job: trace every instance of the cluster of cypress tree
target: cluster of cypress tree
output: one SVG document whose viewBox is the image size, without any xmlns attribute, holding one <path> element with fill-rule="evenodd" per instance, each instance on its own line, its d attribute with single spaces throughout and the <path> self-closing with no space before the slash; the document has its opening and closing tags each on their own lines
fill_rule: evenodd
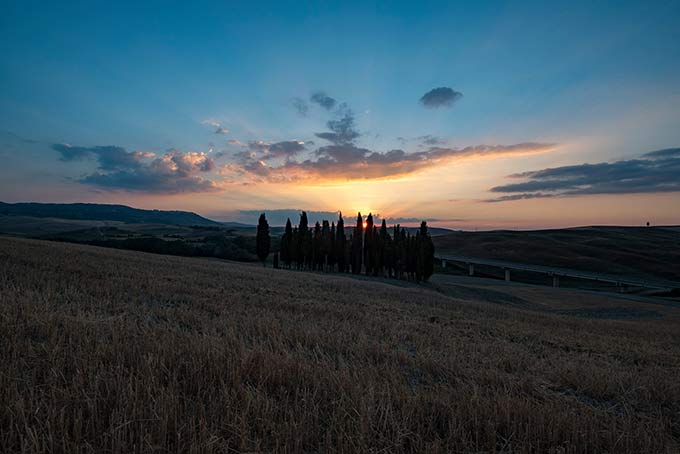
<svg viewBox="0 0 680 454">
<path fill-rule="evenodd" d="M 343 218 L 341 213 L 336 225 L 325 220 L 310 228 L 306 212 L 302 212 L 298 226 L 293 227 L 289 218 L 280 242 L 280 263 L 285 267 L 306 270 L 360 274 L 413 280 L 417 282 L 427 281 L 433 273 L 434 263 L 434 246 L 427 228 L 427 223 L 423 221 L 418 232 L 414 235 L 399 225 L 388 230 L 384 219 L 380 227 L 374 225 L 372 214 L 367 215 L 365 229 L 362 214 L 358 213 L 356 225 L 347 239 Z"/>
</svg>

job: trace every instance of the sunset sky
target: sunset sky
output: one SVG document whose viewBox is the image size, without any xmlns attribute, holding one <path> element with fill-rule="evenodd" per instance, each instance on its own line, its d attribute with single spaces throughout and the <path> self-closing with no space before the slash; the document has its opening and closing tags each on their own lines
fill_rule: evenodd
<svg viewBox="0 0 680 454">
<path fill-rule="evenodd" d="M 274 225 L 301 209 L 317 212 L 376 213 L 390 222 L 409 223 L 424 218 L 433 225 L 467 229 L 555 227 L 600 224 L 680 224 L 680 1 L 644 2 L 204 2 L 113 2 L 91 3 L 2 1 L 0 32 L 0 201 L 81 202 L 119 203 L 144 208 L 190 210 L 215 219 L 255 223 L 259 212 L 266 211 Z"/>
</svg>

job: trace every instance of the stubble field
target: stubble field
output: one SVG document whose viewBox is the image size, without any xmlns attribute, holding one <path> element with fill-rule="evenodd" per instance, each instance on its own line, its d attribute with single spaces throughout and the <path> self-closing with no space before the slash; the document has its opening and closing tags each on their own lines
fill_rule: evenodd
<svg viewBox="0 0 680 454">
<path fill-rule="evenodd" d="M 268 269 L 213 260 L 181 258 L 42 241 L 0 238 L 0 452 L 392 452 L 611 452 L 678 452 L 680 436 L 680 320 L 672 314 L 656 319 L 603 320 L 574 317 L 449 296 L 430 288 L 401 286 L 337 276 Z"/>
</svg>

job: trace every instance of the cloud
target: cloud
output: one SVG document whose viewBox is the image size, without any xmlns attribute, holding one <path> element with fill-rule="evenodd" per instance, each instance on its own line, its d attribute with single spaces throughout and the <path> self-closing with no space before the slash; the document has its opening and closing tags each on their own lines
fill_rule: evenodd
<svg viewBox="0 0 680 454">
<path fill-rule="evenodd" d="M 230 131 L 226 128 L 222 127 L 222 126 L 221 122 L 214 119 L 206 119 L 201 122 L 201 124 L 208 125 L 214 127 L 215 129 L 214 133 L 216 134 L 220 134 L 224 135 L 229 134 Z"/>
<path fill-rule="evenodd" d="M 408 143 L 417 143 L 419 147 L 428 147 L 440 145 L 445 145 L 449 142 L 447 140 L 438 136 L 428 134 L 422 136 L 407 138 L 399 136 L 395 139 L 403 145 L 405 145 Z"/>
<path fill-rule="evenodd" d="M 680 148 L 669 148 L 667 149 L 663 149 L 649 152 L 642 156 L 651 159 L 662 158 L 676 158 L 674 157 L 680 158 Z"/>
<path fill-rule="evenodd" d="M 521 182 L 497 186 L 490 189 L 491 192 L 508 194 L 487 200 L 489 202 L 498 202 L 524 199 L 596 194 L 621 194 L 667 192 L 680 192 L 680 147 L 649 152 L 636 159 L 589 164 L 572 165 L 526 172 L 511 175 L 507 178 L 526 180 Z"/>
<path fill-rule="evenodd" d="M 317 91 L 310 96 L 310 101 L 317 104 L 325 109 L 329 111 L 333 109 L 337 102 L 335 99 L 329 96 L 325 93 L 321 91 Z"/>
<path fill-rule="evenodd" d="M 330 132 L 322 132 L 314 134 L 318 137 L 338 145 L 352 144 L 361 134 L 355 129 L 355 118 L 353 112 L 345 106 L 343 109 L 344 112 L 340 118 L 327 121 L 327 126 Z"/>
<path fill-rule="evenodd" d="M 431 90 L 424 94 L 420 99 L 420 103 L 427 108 L 431 108 L 450 107 L 463 96 L 462 93 L 456 91 L 448 87 L 440 87 Z"/>
<path fill-rule="evenodd" d="M 84 147 L 56 144 L 51 147 L 61 154 L 61 160 L 67 162 L 88 159 L 96 159 L 98 166 L 97 171 L 78 180 L 81 183 L 110 188 L 158 193 L 203 192 L 219 190 L 218 185 L 210 180 L 202 178 L 197 174 L 211 172 L 215 167 L 214 161 L 204 152 L 191 152 L 183 153 L 176 150 L 170 150 L 157 159 L 155 153 L 138 151 L 130 152 L 119 146 L 106 146 Z"/>
<path fill-rule="evenodd" d="M 297 112 L 300 116 L 305 117 L 307 116 L 309 110 L 309 106 L 307 102 L 304 100 L 298 97 L 292 99 L 292 105 Z"/>
<path fill-rule="evenodd" d="M 234 156 L 246 166 L 251 166 L 253 162 L 266 161 L 276 159 L 291 159 L 306 149 L 305 142 L 294 140 L 290 140 L 271 143 L 260 141 L 250 141 L 242 152 L 235 153 Z"/>
<path fill-rule="evenodd" d="M 51 147 L 61 154 L 60 160 L 66 162 L 86 159 L 87 158 L 97 158 L 100 170 L 114 170 L 136 168 L 140 166 L 143 159 L 155 157 L 155 153 L 137 151 L 131 152 L 127 152 L 124 148 L 116 146 L 103 146 L 87 147 L 73 146 L 66 144 L 55 144 Z"/>
<path fill-rule="evenodd" d="M 305 150 L 305 142 L 299 141 L 292 140 L 288 141 L 284 141 L 280 142 L 272 143 L 268 148 L 267 158 L 287 158 L 292 157 L 296 155 Z"/>
<path fill-rule="evenodd" d="M 420 140 L 422 145 L 428 145 L 432 146 L 437 145 L 443 145 L 447 143 L 447 141 L 446 140 L 436 136 L 430 135 L 425 135 L 417 138 L 419 140 Z"/>
<path fill-rule="evenodd" d="M 315 151 L 312 158 L 301 161 L 289 160 L 282 164 L 270 166 L 264 160 L 251 157 L 244 160 L 238 172 L 253 176 L 263 181 L 276 182 L 284 182 L 300 180 L 327 181 L 378 179 L 408 175 L 457 160 L 477 157 L 510 156 L 547 152 L 555 148 L 555 144 L 533 143 L 524 143 L 512 145 L 481 145 L 462 148 L 448 148 L 432 147 L 427 150 L 409 153 L 399 149 L 382 152 L 373 151 L 352 144 L 344 143 L 324 146 Z"/>
</svg>

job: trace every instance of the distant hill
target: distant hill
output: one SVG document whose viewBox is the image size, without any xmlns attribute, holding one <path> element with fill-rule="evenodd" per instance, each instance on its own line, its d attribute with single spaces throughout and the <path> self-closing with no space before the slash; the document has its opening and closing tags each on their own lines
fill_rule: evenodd
<svg viewBox="0 0 680 454">
<path fill-rule="evenodd" d="M 43 218 L 54 218 L 78 220 L 115 221 L 142 224 L 165 224 L 184 225 L 217 226 L 222 224 L 203 217 L 193 212 L 179 211 L 144 210 L 121 205 L 97 204 L 84 203 L 64 204 L 42 203 L 6 203 L 0 202 L 0 214 L 8 215 L 27 216 Z"/>
<path fill-rule="evenodd" d="M 445 254 L 511 261 L 522 263 L 570 268 L 588 271 L 652 278 L 656 277 L 676 280 L 680 279 L 680 231 L 675 227 L 640 227 L 595 226 L 578 228 L 526 231 L 453 232 L 447 235 L 433 236 L 437 254 Z"/>
</svg>

